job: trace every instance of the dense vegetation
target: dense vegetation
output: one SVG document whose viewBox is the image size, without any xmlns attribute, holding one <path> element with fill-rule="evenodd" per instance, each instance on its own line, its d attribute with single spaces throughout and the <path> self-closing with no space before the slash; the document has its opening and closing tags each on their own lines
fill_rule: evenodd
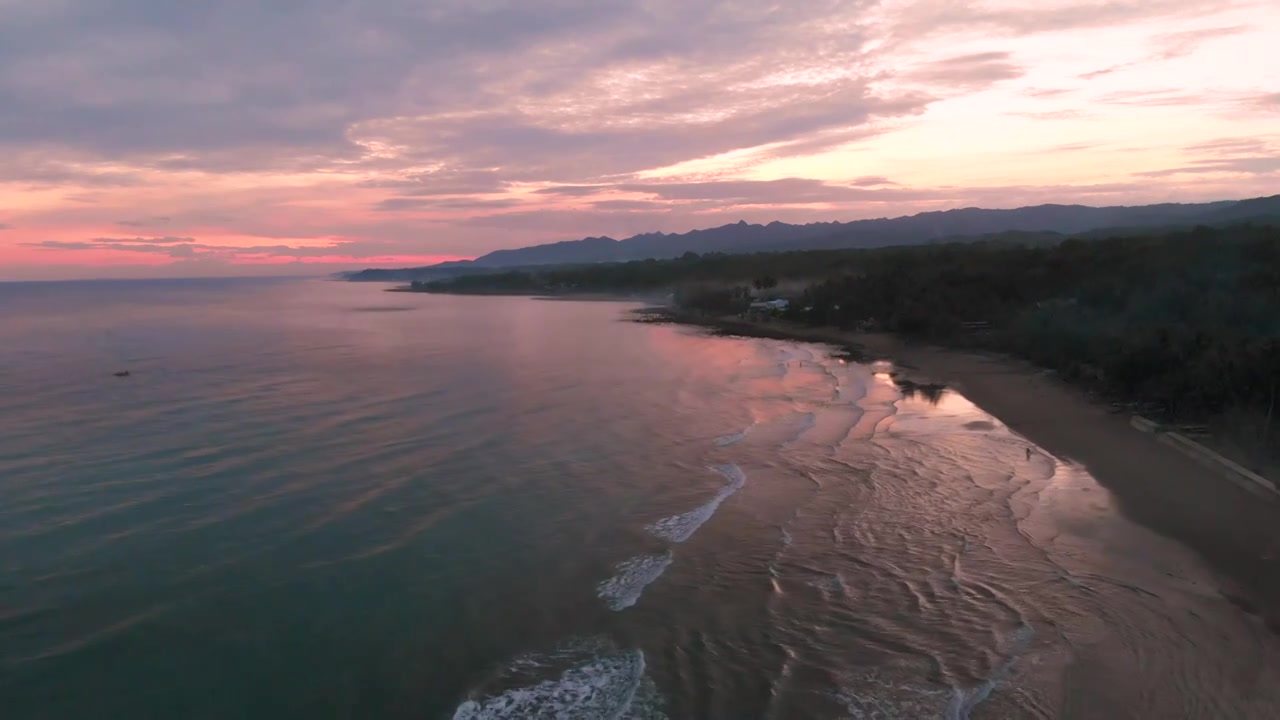
<svg viewBox="0 0 1280 720">
<path fill-rule="evenodd" d="M 412 288 L 424 291 L 473 294 L 643 293 L 650 293 L 696 283 L 731 285 L 744 278 L 748 280 L 765 272 L 784 278 L 821 278 L 838 269 L 853 270 L 864 251 L 802 251 L 779 253 L 737 254 L 711 253 L 701 255 L 689 252 L 676 259 L 518 269 L 432 282 L 414 282 Z"/>
<path fill-rule="evenodd" d="M 1280 379 L 1280 229 L 1245 225 L 1094 240 L 1072 239 L 1050 246 L 999 242 L 937 245 L 854 251 L 819 251 L 748 255 L 686 255 L 679 259 L 508 272 L 414 287 L 428 291 L 540 293 L 673 291 L 683 307 L 714 314 L 742 313 L 754 295 L 784 296 L 793 301 L 785 316 L 793 322 L 882 329 L 951 344 L 975 345 L 1014 353 L 1106 393 L 1148 405 L 1168 418 L 1232 424 L 1235 435 L 1274 449 L 1280 420 L 1275 418 Z"/>
<path fill-rule="evenodd" d="M 1280 374 L 1280 234 L 1275 229 L 1238 228 L 1231 230 L 1202 230 L 1172 235 L 1095 241 L 1068 241 L 1051 248 L 944 247 L 921 252 L 884 252 L 868 258 L 858 274 L 833 278 L 807 288 L 797 318 L 846 326 L 871 320 L 889 330 L 958 342 L 974 342 L 1004 348 L 1071 377 L 1099 384 L 1124 395 L 1158 404 L 1175 416 L 1202 416 L 1249 404 L 1270 406 L 1272 391 Z M 990 329 L 975 335 L 965 333 L 964 323 L 990 322 Z"/>
</svg>

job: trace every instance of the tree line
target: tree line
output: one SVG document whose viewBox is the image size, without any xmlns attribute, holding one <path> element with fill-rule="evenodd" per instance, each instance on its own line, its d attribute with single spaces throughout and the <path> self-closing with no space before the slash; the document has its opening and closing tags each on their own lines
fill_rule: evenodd
<svg viewBox="0 0 1280 720">
<path fill-rule="evenodd" d="M 853 250 L 732 255 L 687 253 L 679 259 L 520 270 L 419 285 L 414 289 L 447 292 L 575 293 L 671 290 L 680 306 L 712 314 L 743 313 L 754 297 L 786 297 L 792 301 L 784 316 L 791 322 L 889 331 L 947 344 L 981 347 L 1013 353 L 1105 393 L 1146 405 L 1171 420 L 1228 422 L 1270 449 L 1276 447 L 1280 374 L 1280 228 L 1246 225 L 1033 244 L 982 242 Z"/>
</svg>

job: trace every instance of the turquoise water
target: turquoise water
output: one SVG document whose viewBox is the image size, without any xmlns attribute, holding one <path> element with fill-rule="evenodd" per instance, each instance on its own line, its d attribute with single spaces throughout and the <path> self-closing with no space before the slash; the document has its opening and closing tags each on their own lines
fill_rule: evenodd
<svg viewBox="0 0 1280 720">
<path fill-rule="evenodd" d="M 1189 551 L 1127 522 L 1085 469 L 1033 446 L 954 392 L 936 402 L 904 396 L 880 366 L 842 363 L 819 346 L 704 336 L 686 328 L 625 323 L 625 304 L 387 294 L 378 286 L 312 281 L 219 281 L 0 285 L 0 703 L 5 718 L 188 717 L 228 718 L 1276 717 L 1280 654 L 1274 638 L 1217 594 L 1212 576 Z"/>
</svg>

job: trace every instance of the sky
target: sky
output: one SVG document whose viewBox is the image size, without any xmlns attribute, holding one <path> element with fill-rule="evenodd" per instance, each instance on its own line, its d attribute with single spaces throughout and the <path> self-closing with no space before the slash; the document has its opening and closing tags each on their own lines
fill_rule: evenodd
<svg viewBox="0 0 1280 720">
<path fill-rule="evenodd" d="M 226 0 L 217 3 L 164 0 L 0 0 L 0 280 L 114 277 L 322 274 L 350 268 L 422 265 L 506 248 L 590 236 L 682 231 L 737 222 L 853 220 L 967 206 L 1012 207 L 1048 202 L 1112 205 L 1235 199 L 1280 193 L 1280 3 L 1275 0 L 804 0 Z"/>
</svg>

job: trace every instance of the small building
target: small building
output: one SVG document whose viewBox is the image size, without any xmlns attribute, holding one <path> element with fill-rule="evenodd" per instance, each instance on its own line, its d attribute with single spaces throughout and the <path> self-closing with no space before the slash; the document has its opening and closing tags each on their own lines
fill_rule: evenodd
<svg viewBox="0 0 1280 720">
<path fill-rule="evenodd" d="M 786 299 L 774 299 L 765 301 L 757 301 L 750 303 L 746 315 L 748 318 L 757 319 L 765 319 L 780 315 L 787 310 L 790 302 Z"/>
<path fill-rule="evenodd" d="M 789 301 L 786 299 L 775 299 L 773 300 L 752 302 L 749 307 L 752 311 L 763 312 L 777 311 L 778 312 L 785 311 L 789 306 Z"/>
</svg>

